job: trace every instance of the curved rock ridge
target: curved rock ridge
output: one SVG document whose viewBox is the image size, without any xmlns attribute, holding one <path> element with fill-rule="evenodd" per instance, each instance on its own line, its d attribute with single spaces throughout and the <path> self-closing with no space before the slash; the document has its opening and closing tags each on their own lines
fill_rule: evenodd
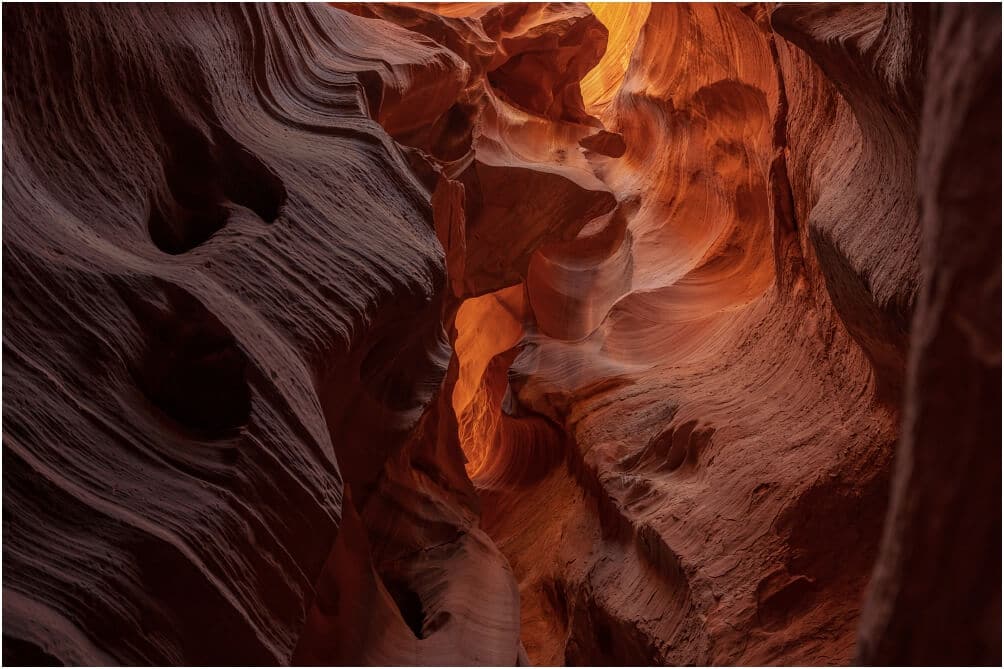
<svg viewBox="0 0 1004 669">
<path fill-rule="evenodd" d="M 910 320 L 920 282 L 916 185 L 917 148 L 931 17 L 922 9 L 877 5 L 864 10 L 789 6 L 613 6 L 599 10 L 611 23 L 607 54 L 582 83 L 586 107 L 605 128 L 579 140 L 575 154 L 541 151 L 567 137 L 561 125 L 533 138 L 538 163 L 583 164 L 616 197 L 617 206 L 572 228 L 573 237 L 536 241 L 526 269 L 490 236 L 474 235 L 465 189 L 439 182 L 436 221 L 449 258 L 456 243 L 464 246 L 462 276 L 491 269 L 482 260 L 503 261 L 511 273 L 479 288 L 453 286 L 462 303 L 453 322 L 459 375 L 451 393 L 469 474 L 482 495 L 483 525 L 507 557 L 520 583 L 523 642 L 532 661 L 543 663 L 842 663 L 853 659 L 862 598 L 878 545 L 899 421 Z M 515 115 L 497 102 L 481 109 L 481 123 L 490 127 Z M 485 11 L 452 7 L 428 22 L 466 20 Z M 499 150 L 497 142 L 480 142 L 475 129 L 472 161 Z M 519 209 L 520 235 L 538 219 Z M 519 135 L 504 135 L 507 146 L 520 146 L 526 124 Z M 414 26 L 397 11 L 386 19 Z M 495 186 L 480 181 L 481 197 Z M 455 283 L 460 260 L 448 272 Z"/>
<path fill-rule="evenodd" d="M 1001 396 L 1000 354 L 1001 246 L 1001 140 L 998 122 L 1001 112 L 1001 7 L 938 6 L 931 28 L 929 68 L 924 96 L 917 180 L 921 203 L 921 285 L 908 355 L 905 410 L 888 516 L 861 626 L 856 661 L 863 663 L 995 664 L 1001 662 L 1000 561 L 1001 519 L 996 510 L 1001 493 L 999 436 Z"/>
<path fill-rule="evenodd" d="M 784 90 L 766 19 L 724 6 L 652 6 L 619 92 L 601 115 L 609 128 L 623 135 L 626 151 L 620 159 L 595 158 L 596 170 L 621 202 L 618 212 L 565 245 L 541 246 L 524 286 L 532 315 L 510 374 L 517 404 L 545 418 L 548 428 L 528 438 L 524 430 L 496 440 L 499 459 L 534 453 L 533 439 L 562 444 L 567 465 L 553 470 L 540 488 L 567 487 L 570 511 L 538 526 L 515 512 L 486 516 L 486 526 L 513 563 L 524 600 L 523 639 L 531 659 L 545 663 L 691 663 L 840 662 L 853 653 L 856 609 L 877 543 L 896 415 L 876 401 L 873 370 L 831 303 L 808 232 L 793 226 L 792 195 L 783 198 L 776 133 Z M 495 476 L 490 487 L 497 507 L 544 506 L 524 485 L 503 486 Z M 519 553 L 555 534 L 566 538 L 540 560 Z M 788 265 L 772 251 L 779 246 L 789 253 Z M 564 440 L 548 437 L 553 425 Z"/>
<path fill-rule="evenodd" d="M 596 3 L 337 3 L 330 5 L 5 5 L 4 76 L 4 558 L 4 663 L 31 664 L 579 665 L 936 663 L 993 664 L 1000 661 L 999 535 L 1000 265 L 1000 6 Z"/>
<path fill-rule="evenodd" d="M 379 489 L 386 458 L 399 451 L 439 387 L 449 359 L 439 313 L 446 280 L 443 251 L 435 236 L 429 192 L 379 121 L 403 133 L 402 107 L 455 95 L 467 65 L 453 53 L 412 33 L 323 6 L 5 6 L 4 75 L 4 293 L 9 311 L 4 330 L 4 662 L 58 661 L 79 664 L 286 664 L 307 644 L 303 627 L 332 561 L 337 561 L 342 513 L 355 517 L 343 489 L 350 484 L 359 508 Z M 480 583 L 460 579 L 427 608 L 471 628 L 470 603 L 495 582 L 502 613 L 484 624 L 505 651 L 491 652 L 482 634 L 444 638 L 434 644 L 488 663 L 515 663 L 519 629 L 502 624 L 517 607 L 505 561 L 474 527 L 446 551 L 451 568 L 478 572 Z M 448 494 L 448 458 L 428 458 L 419 492 L 429 501 Z M 432 502 L 420 521 L 437 527 L 462 513 L 445 502 Z M 407 644 L 372 656 L 395 665 L 417 658 Z M 370 558 L 364 542 L 355 542 L 352 558 L 382 569 L 387 551 Z M 424 587 L 436 590 L 446 575 L 422 573 Z M 387 523 L 412 511 L 404 505 L 381 517 Z"/>
</svg>

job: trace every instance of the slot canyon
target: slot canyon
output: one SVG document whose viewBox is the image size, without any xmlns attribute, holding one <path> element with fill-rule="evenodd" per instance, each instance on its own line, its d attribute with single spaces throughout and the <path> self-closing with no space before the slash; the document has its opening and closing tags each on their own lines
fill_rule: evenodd
<svg viewBox="0 0 1004 669">
<path fill-rule="evenodd" d="M 809 4 L 3 4 L 3 663 L 23 665 L 999 665 L 1001 661 L 1001 5 Z"/>
</svg>

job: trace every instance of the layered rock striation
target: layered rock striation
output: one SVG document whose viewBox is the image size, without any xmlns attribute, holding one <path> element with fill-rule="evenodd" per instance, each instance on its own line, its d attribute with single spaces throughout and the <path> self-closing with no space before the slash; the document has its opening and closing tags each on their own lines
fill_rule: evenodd
<svg viewBox="0 0 1004 669">
<path fill-rule="evenodd" d="M 4 6 L 4 114 L 4 661 L 9 663 L 494 665 L 996 663 L 1000 656 L 999 512 L 1000 288 L 1000 7 L 883 5 L 357 3 L 340 5 Z"/>
</svg>

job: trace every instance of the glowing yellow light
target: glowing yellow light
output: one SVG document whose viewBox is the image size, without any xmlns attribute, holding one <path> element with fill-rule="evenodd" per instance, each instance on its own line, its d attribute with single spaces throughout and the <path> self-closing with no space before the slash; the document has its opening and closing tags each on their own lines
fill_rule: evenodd
<svg viewBox="0 0 1004 669">
<path fill-rule="evenodd" d="M 589 7 L 601 22 L 607 27 L 609 34 L 606 52 L 600 62 L 583 79 L 581 83 L 582 92 L 587 111 L 593 114 L 599 114 L 615 95 L 627 70 L 636 43 L 649 13 L 651 3 L 588 3 Z"/>
</svg>

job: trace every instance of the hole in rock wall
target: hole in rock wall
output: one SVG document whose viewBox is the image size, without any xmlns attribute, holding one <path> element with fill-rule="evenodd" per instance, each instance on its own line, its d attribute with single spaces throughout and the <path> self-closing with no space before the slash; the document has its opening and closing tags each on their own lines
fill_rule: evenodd
<svg viewBox="0 0 1004 669">
<path fill-rule="evenodd" d="M 514 2 L 189 5 L 175 9 L 121 5 L 4 5 L 4 69 L 4 377 L 4 663 L 78 664 L 551 665 L 997 664 L 1000 641 L 999 556 L 999 433 L 999 10 L 968 6 Z"/>
<path fill-rule="evenodd" d="M 191 251 L 205 242 L 215 233 L 221 230 L 240 209 L 248 210 L 267 225 L 275 222 L 287 197 L 285 187 L 279 177 L 248 149 L 226 132 L 210 114 L 208 123 L 196 119 L 193 111 L 183 111 L 170 101 L 163 98 L 154 108 L 163 143 L 163 180 L 151 196 L 148 228 L 152 240 L 161 251 L 175 255 Z M 206 96 L 204 83 L 194 86 Z"/>
<path fill-rule="evenodd" d="M 421 599 L 406 583 L 384 576 L 383 581 L 384 585 L 394 600 L 404 620 L 416 637 L 420 639 L 424 638 L 423 627 L 425 616 Z"/>
<path fill-rule="evenodd" d="M 178 427 L 209 438 L 220 438 L 231 436 L 248 422 L 251 412 L 251 400 L 247 377 L 247 359 L 230 331 L 195 297 L 183 289 L 165 282 L 161 286 L 161 303 L 153 302 L 135 297 L 124 289 L 119 291 L 145 329 L 146 347 L 134 370 L 139 386 L 153 405 L 173 420 Z"/>
</svg>

